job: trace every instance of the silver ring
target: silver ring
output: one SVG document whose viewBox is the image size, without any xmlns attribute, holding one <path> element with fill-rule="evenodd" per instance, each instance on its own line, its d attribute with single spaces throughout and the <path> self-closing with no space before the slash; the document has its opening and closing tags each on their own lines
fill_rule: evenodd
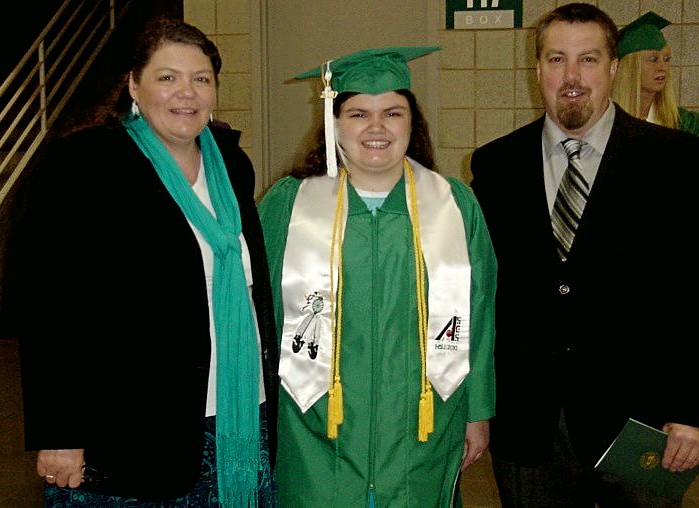
<svg viewBox="0 0 699 508">
<path fill-rule="evenodd" d="M 45 475 L 45 478 L 48 479 L 55 479 L 55 476 L 54 475 L 50 475 L 49 474 Z"/>
</svg>

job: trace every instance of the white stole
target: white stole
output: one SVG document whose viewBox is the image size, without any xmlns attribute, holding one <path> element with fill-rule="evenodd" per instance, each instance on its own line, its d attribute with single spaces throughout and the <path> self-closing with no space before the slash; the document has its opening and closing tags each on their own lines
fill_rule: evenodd
<svg viewBox="0 0 699 508">
<path fill-rule="evenodd" d="M 304 413 L 329 390 L 332 341 L 330 298 L 330 276 L 334 278 L 333 287 L 337 288 L 338 273 L 330 274 L 330 257 L 332 241 L 334 211 L 337 205 L 339 178 L 321 176 L 305 178 L 299 188 L 290 219 L 282 275 L 282 289 L 284 309 L 284 321 L 281 345 L 279 373 L 282 385 Z M 413 160 L 408 159 L 414 171 L 420 236 L 429 287 L 428 301 L 427 374 L 430 381 L 445 402 L 460 385 L 469 371 L 469 338 L 471 270 L 462 215 L 454 199 L 449 181 Z M 347 199 L 344 199 L 343 210 L 342 238 L 347 216 Z M 406 196 L 410 200 L 410 192 L 406 180 Z M 418 344 L 406 343 L 406 347 L 418 347 Z M 352 337 L 344 337 L 343 342 L 351 341 Z"/>
</svg>

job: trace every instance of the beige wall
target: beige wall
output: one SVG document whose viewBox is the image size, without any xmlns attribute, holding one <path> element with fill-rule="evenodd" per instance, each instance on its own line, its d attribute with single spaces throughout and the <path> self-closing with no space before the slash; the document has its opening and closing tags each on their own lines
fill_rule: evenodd
<svg viewBox="0 0 699 508">
<path fill-rule="evenodd" d="M 384 25 L 386 32 L 402 40 L 391 40 L 383 45 L 437 44 L 443 47 L 431 64 L 418 64 L 420 82 L 415 91 L 430 121 L 439 167 L 442 173 L 470 180 L 468 169 L 471 152 L 477 147 L 520 126 L 542 113 L 534 72 L 533 24 L 541 14 L 565 2 L 550 0 L 523 0 L 523 28 L 510 30 L 444 30 L 445 0 L 422 0 L 428 11 L 406 8 L 407 1 L 386 0 L 379 11 L 375 0 L 352 0 L 342 13 L 345 30 L 337 31 L 331 41 L 322 33 L 328 13 L 309 8 L 305 0 L 184 0 L 185 19 L 201 28 L 214 39 L 223 53 L 224 63 L 222 71 L 217 116 L 243 131 L 242 144 L 253 160 L 258 174 L 258 193 L 274 180 L 304 146 L 299 145 L 318 120 L 306 115 L 297 119 L 271 96 L 268 76 L 274 75 L 275 48 L 295 48 L 302 39 L 306 49 L 298 54 L 285 54 L 283 63 L 300 72 L 305 70 L 309 61 L 318 62 L 316 54 L 309 60 L 308 47 L 317 47 L 322 58 L 339 55 L 365 47 L 376 46 L 376 30 L 365 28 Z M 673 72 L 680 105 L 699 111 L 699 0 L 599 0 L 589 2 L 602 7 L 621 27 L 650 9 L 673 22 L 664 32 L 673 50 Z M 307 23 L 293 25 L 294 29 L 267 31 L 281 5 L 286 9 L 295 5 L 300 16 L 307 18 Z M 288 122 L 294 130 L 276 143 L 268 139 L 278 122 Z M 439 86 L 425 86 L 424 79 L 435 80 Z M 409 35 L 402 37 L 399 27 L 404 27 Z M 308 100 L 301 107 L 313 109 Z M 311 40 L 317 32 L 319 40 Z"/>
<path fill-rule="evenodd" d="M 217 45 L 222 54 L 223 64 L 220 75 L 220 83 L 217 108 L 215 114 L 216 118 L 227 122 L 243 132 L 241 144 L 252 156 L 253 148 L 258 141 L 253 139 L 251 118 L 252 114 L 252 62 L 251 49 L 252 43 L 251 26 L 259 20 L 253 20 L 251 13 L 251 5 L 256 2 L 249 0 L 184 0 L 184 17 L 186 21 L 200 27 Z"/>
</svg>

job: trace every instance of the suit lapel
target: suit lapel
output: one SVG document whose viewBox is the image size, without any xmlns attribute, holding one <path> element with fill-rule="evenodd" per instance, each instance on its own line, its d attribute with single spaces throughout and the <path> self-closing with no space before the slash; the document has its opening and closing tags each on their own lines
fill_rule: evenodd
<svg viewBox="0 0 699 508">
<path fill-rule="evenodd" d="M 630 116 L 617 106 L 611 133 L 603 154 L 598 171 L 577 231 L 570 257 L 575 257 L 575 251 L 600 242 L 600 234 L 607 234 L 604 226 L 609 220 L 609 212 L 621 206 L 631 206 L 630 203 L 625 204 L 629 195 L 625 190 L 627 179 L 631 177 L 633 161 L 628 158 L 637 152 L 634 141 L 635 124 L 630 120 Z"/>
</svg>

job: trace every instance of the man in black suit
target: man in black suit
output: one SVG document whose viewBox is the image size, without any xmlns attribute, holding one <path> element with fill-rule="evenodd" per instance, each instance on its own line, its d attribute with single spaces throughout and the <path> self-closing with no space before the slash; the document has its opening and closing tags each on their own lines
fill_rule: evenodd
<svg viewBox="0 0 699 508">
<path fill-rule="evenodd" d="M 661 465 L 671 471 L 682 471 L 699 465 L 699 408 L 694 364 L 697 360 L 692 289 L 697 279 L 696 257 L 685 238 L 696 230 L 699 138 L 634 119 L 611 101 L 608 94 L 617 68 L 618 30 L 608 15 L 590 4 L 573 3 L 559 7 L 543 18 L 536 31 L 537 77 L 546 107 L 545 116 L 476 150 L 472 156 L 473 188 L 483 209 L 499 263 L 496 326 L 497 408 L 492 424 L 491 447 L 496 478 L 504 506 L 642 506 L 678 506 L 675 501 L 659 499 L 649 492 L 629 492 L 609 478 L 595 473 L 593 466 L 630 417 L 668 432 L 669 437 Z M 582 141 L 580 160 L 583 183 L 577 183 L 589 193 L 580 221 L 568 218 L 575 238 L 568 250 L 558 251 L 552 218 L 558 187 L 569 162 L 561 141 L 568 138 Z"/>
</svg>

